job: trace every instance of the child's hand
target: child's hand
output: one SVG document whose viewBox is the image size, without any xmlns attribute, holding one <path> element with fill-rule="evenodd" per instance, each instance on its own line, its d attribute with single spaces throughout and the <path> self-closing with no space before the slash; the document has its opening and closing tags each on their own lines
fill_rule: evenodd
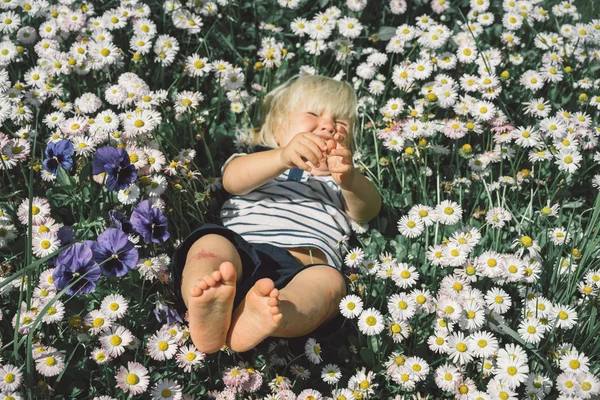
<svg viewBox="0 0 600 400">
<path fill-rule="evenodd" d="M 307 171 L 312 170 L 305 161 L 309 161 L 316 167 L 318 167 L 320 163 L 326 163 L 325 154 L 327 150 L 327 145 L 323 139 L 311 132 L 297 133 L 286 146 L 281 149 L 282 150 L 280 154 L 282 164 L 289 169 L 297 167 Z"/>
<path fill-rule="evenodd" d="M 328 153 L 327 164 L 332 177 L 337 184 L 344 190 L 350 190 L 353 180 L 358 172 L 356 170 L 353 165 L 353 159 L 351 151 L 348 146 L 348 142 L 345 136 L 338 133 L 334 134 L 334 140 L 329 140 L 327 144 L 328 149 L 330 149 Z"/>
</svg>

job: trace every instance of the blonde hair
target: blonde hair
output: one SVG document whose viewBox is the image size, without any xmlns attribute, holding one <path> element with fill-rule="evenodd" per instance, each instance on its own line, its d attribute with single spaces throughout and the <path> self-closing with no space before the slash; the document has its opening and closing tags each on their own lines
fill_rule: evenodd
<svg viewBox="0 0 600 400">
<path fill-rule="evenodd" d="M 318 113 L 325 111 L 331 112 L 335 116 L 349 120 L 348 130 L 349 134 L 350 148 L 354 153 L 356 142 L 357 104 L 357 96 L 351 85 L 344 81 L 338 81 L 332 78 L 316 75 L 295 75 L 287 81 L 271 91 L 265 97 L 260 109 L 258 128 L 252 128 L 251 146 L 261 145 L 273 148 L 279 148 L 275 136 L 275 131 L 286 125 L 288 115 L 300 106 Z"/>
</svg>

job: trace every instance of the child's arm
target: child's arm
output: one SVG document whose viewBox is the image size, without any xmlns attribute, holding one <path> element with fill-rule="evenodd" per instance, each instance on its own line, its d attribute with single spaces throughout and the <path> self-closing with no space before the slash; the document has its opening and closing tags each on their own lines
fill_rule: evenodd
<svg viewBox="0 0 600 400">
<path fill-rule="evenodd" d="M 282 149 L 278 148 L 259 152 L 235 158 L 226 167 L 222 177 L 223 186 L 226 191 L 234 195 L 244 195 L 261 186 L 288 169 L 281 161 L 280 153 Z"/>
<path fill-rule="evenodd" d="M 342 189 L 344 209 L 349 218 L 361 224 L 369 222 L 380 212 L 382 204 L 381 196 L 376 186 L 363 175 L 357 172 L 349 190 Z"/>
</svg>

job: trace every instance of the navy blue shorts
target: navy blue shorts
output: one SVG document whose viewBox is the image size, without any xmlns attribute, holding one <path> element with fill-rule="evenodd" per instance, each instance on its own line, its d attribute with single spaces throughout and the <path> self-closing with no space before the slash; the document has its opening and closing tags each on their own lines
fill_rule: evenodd
<svg viewBox="0 0 600 400">
<path fill-rule="evenodd" d="M 327 264 L 312 264 L 302 265 L 288 250 L 270 244 L 258 243 L 249 243 L 238 233 L 222 226 L 211 223 L 206 223 L 193 231 L 178 247 L 173 254 L 171 266 L 172 272 L 174 291 L 176 295 L 176 306 L 181 315 L 185 314 L 186 307 L 181 294 L 181 281 L 188 251 L 199 238 L 207 234 L 218 234 L 230 240 L 236 248 L 241 258 L 243 275 L 241 280 L 236 289 L 236 295 L 234 301 L 234 310 L 241 302 L 247 293 L 257 281 L 263 278 L 269 278 L 273 280 L 276 288 L 281 289 L 287 285 L 299 272 L 313 266 L 330 266 L 340 273 L 346 285 L 346 293 L 350 293 L 349 288 L 349 280 L 339 269 Z M 336 317 L 325 323 L 309 334 L 313 336 L 328 336 L 336 333 L 345 320 L 339 313 Z"/>
</svg>

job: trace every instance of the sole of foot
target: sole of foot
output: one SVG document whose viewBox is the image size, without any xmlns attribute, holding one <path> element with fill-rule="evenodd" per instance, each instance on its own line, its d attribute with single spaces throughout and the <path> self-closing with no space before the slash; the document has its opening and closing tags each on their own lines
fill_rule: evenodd
<svg viewBox="0 0 600 400">
<path fill-rule="evenodd" d="M 235 311 L 231 323 L 232 324 L 227 338 L 227 344 L 233 351 L 240 352 L 248 351 L 257 345 L 277 330 L 281 324 L 283 316 L 279 309 L 279 291 L 275 289 L 273 281 L 267 277 L 256 282 L 255 284 L 246 295 L 245 298 Z"/>
<path fill-rule="evenodd" d="M 191 288 L 188 300 L 189 326 L 192 341 L 199 351 L 209 354 L 219 351 L 225 342 L 230 325 L 236 288 L 236 273 L 234 265 L 227 260 L 220 265 L 219 270 L 215 271 L 196 282 L 195 286 Z"/>
</svg>

